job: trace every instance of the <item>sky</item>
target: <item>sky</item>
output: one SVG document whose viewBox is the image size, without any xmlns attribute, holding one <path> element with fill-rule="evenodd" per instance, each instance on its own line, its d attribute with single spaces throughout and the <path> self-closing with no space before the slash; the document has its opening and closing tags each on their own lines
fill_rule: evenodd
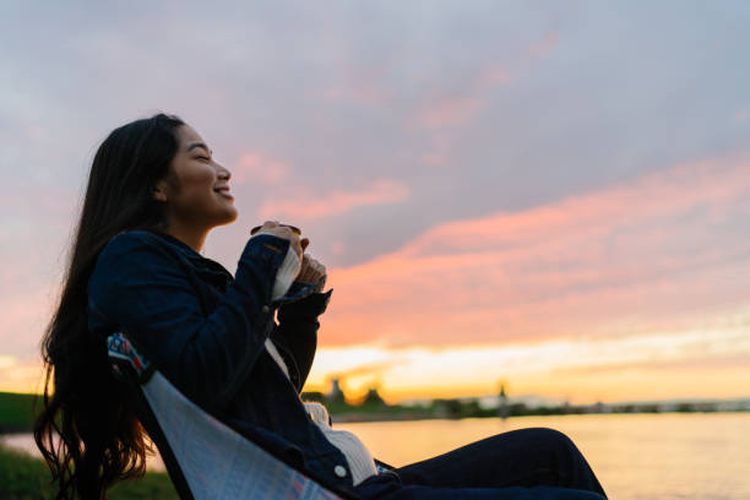
<svg viewBox="0 0 750 500">
<path fill-rule="evenodd" d="M 317 357 L 306 390 L 326 390 L 332 377 L 339 377 L 352 398 L 375 385 L 389 402 L 423 398 L 492 395 L 504 383 L 509 394 L 580 403 L 689 398 L 750 398 L 750 65 L 750 4 L 744 1 L 570 2 L 515 1 L 251 2 L 28 2 L 11 0 L 0 3 L 0 173 L 0 390 L 41 390 L 39 342 L 56 303 L 93 153 L 112 128 L 160 112 L 177 114 L 204 136 L 218 161 L 232 172 L 232 188 L 241 217 L 235 224 L 213 230 L 202 253 L 233 271 L 251 227 L 269 218 L 294 223 L 312 240 L 308 251 L 327 266 L 334 296 L 321 324 Z"/>
</svg>

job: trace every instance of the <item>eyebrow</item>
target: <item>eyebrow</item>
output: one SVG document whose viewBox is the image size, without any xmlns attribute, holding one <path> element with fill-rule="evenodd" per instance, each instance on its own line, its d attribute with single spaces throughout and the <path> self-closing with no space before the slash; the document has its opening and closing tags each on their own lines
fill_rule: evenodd
<svg viewBox="0 0 750 500">
<path fill-rule="evenodd" d="M 189 152 L 196 148 L 203 148 L 207 152 L 212 155 L 212 152 L 208 147 L 207 145 L 201 142 L 196 142 L 191 144 L 187 147 L 186 152 Z"/>
</svg>

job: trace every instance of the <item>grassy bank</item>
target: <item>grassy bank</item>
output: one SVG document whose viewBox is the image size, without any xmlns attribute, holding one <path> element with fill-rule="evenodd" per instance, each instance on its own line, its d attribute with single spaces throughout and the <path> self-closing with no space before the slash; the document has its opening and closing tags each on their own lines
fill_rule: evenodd
<svg viewBox="0 0 750 500">
<path fill-rule="evenodd" d="M 0 392 L 0 434 L 5 433 L 31 432 L 35 415 L 34 410 L 34 402 L 37 396 L 30 394 L 23 394 Z M 40 398 L 38 405 L 41 408 L 42 403 Z"/>
<path fill-rule="evenodd" d="M 9 500 L 42 499 L 53 498 L 53 490 L 49 483 L 50 473 L 46 466 L 41 460 L 30 457 L 23 453 L 0 446 L 0 498 Z M 167 475 L 162 473 L 149 473 L 141 479 L 120 483 L 110 490 L 107 499 L 177 499 L 178 497 Z"/>
<path fill-rule="evenodd" d="M 50 484 L 50 473 L 43 461 L 0 445 L 0 498 L 9 500 L 54 498 L 53 490 Z M 35 415 L 34 403 L 37 396 L 30 394 L 21 394 L 0 392 L 0 434 L 5 433 L 31 432 Z M 107 497 L 111 499 L 177 499 L 178 497 L 167 475 L 163 473 L 148 473 L 143 478 L 118 484 L 112 488 Z M 37 404 L 41 407 L 41 399 Z"/>
</svg>

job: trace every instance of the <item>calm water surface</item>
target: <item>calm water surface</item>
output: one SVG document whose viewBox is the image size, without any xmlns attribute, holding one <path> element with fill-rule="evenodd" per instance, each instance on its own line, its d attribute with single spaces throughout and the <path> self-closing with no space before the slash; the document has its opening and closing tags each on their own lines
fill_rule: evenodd
<svg viewBox="0 0 750 500">
<path fill-rule="evenodd" d="M 357 434 L 377 457 L 395 466 L 400 466 L 430 457 L 494 434 L 529 427 L 549 427 L 562 431 L 573 439 L 586 457 L 611 499 L 750 499 L 750 413 L 718 413 L 713 414 L 601 415 L 583 415 L 510 418 L 504 422 L 498 419 L 438 420 L 337 424 L 337 428 L 344 428 Z M 29 434 L 0 438 L 7 445 L 34 451 L 33 440 Z M 159 461 L 149 464 L 154 469 L 164 468 Z"/>
<path fill-rule="evenodd" d="M 339 425 L 356 433 L 368 446 L 375 456 L 393 465 L 399 466 L 430 457 L 494 434 L 529 427 L 550 427 L 566 433 L 578 445 L 610 497 L 614 499 L 750 499 L 750 413 L 719 413 L 715 414 L 599 415 L 583 415 L 511 418 L 505 421 L 490 419 L 473 419 L 454 421 L 441 420 L 429 421 Z"/>
</svg>

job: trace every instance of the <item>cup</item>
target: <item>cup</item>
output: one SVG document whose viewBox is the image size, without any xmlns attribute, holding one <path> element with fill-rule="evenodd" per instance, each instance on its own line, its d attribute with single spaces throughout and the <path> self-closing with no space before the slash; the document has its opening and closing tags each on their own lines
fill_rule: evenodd
<svg viewBox="0 0 750 500">
<path fill-rule="evenodd" d="M 288 228 L 294 233 L 299 236 L 301 236 L 301 229 L 295 226 L 289 224 L 279 223 L 279 226 Z M 251 236 L 255 235 L 262 227 L 262 225 L 260 225 L 252 228 L 250 232 Z"/>
</svg>

